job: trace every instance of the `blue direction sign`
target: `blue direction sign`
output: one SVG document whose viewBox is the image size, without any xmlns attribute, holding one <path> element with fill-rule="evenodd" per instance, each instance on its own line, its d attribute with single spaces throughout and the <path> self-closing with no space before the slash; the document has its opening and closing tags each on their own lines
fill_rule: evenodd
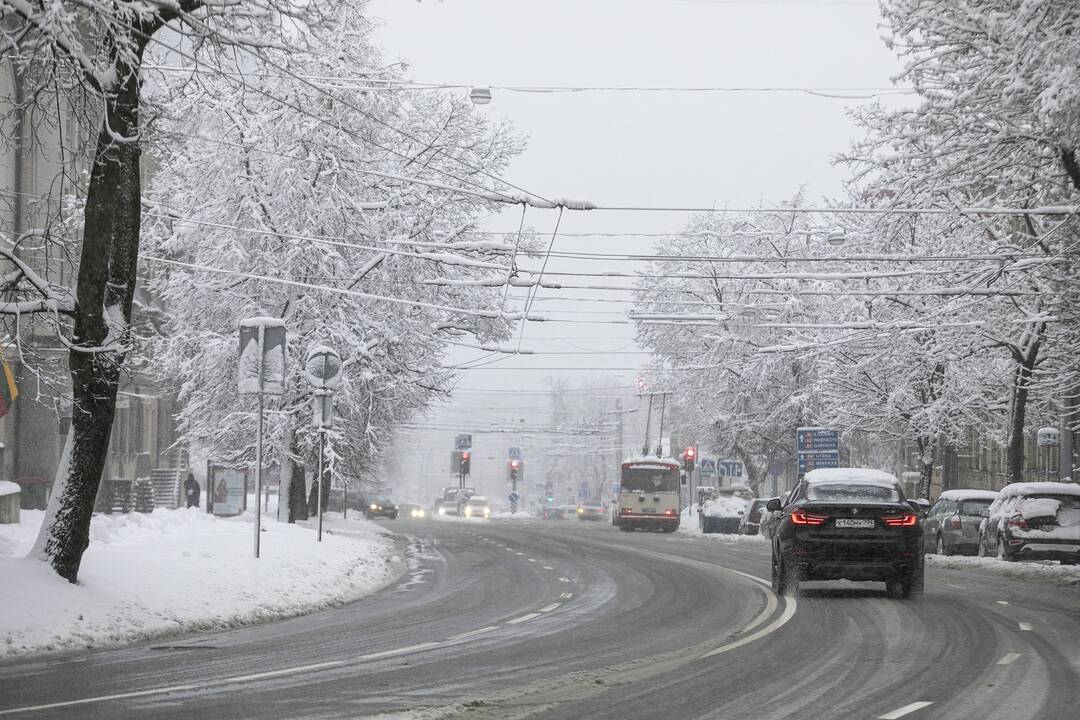
<svg viewBox="0 0 1080 720">
<path fill-rule="evenodd" d="M 835 468 L 839 467 L 839 453 L 836 451 L 827 451 L 823 452 L 802 452 L 798 453 L 798 469 L 800 476 L 814 469 L 831 468 Z"/>
<path fill-rule="evenodd" d="M 512 491 L 514 492 L 509 493 L 507 497 L 510 507 L 511 513 L 516 513 L 520 496 L 516 491 Z"/>
<path fill-rule="evenodd" d="M 839 452 L 838 432 L 832 428 L 815 427 L 805 427 L 796 429 L 796 449 L 798 453 L 809 452 L 826 451 Z"/>
</svg>

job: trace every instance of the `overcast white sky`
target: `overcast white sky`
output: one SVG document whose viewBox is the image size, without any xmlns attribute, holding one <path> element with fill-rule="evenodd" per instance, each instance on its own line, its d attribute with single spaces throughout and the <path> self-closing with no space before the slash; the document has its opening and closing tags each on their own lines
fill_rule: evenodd
<svg viewBox="0 0 1080 720">
<path fill-rule="evenodd" d="M 494 99 L 484 112 L 506 117 L 529 138 L 528 148 L 512 165 L 505 179 L 541 196 L 580 198 L 611 205 L 739 207 L 789 198 L 803 187 L 811 199 L 840 194 L 844 171 L 829 162 L 856 134 L 844 111 L 864 100 L 837 100 L 796 92 L 584 92 L 530 93 L 501 90 L 496 86 L 622 86 L 783 88 L 888 88 L 900 65 L 879 38 L 877 2 L 793 0 L 372 0 L 369 13 L 385 23 L 377 36 L 387 58 L 407 61 L 412 81 L 493 86 Z M 434 415 L 430 422 L 464 425 L 501 422 L 515 414 L 499 401 L 468 394 L 476 388 L 543 388 L 552 372 L 517 368 L 632 367 L 647 362 L 647 356 L 623 355 L 505 356 L 489 369 L 465 372 L 459 403 Z M 528 323 L 521 346 L 539 351 L 634 351 L 631 325 Z M 676 232 L 687 221 L 682 213 L 575 212 L 565 214 L 559 232 Z M 541 292 L 533 311 L 560 319 L 609 320 L 628 305 L 557 299 L 557 291 Z M 649 252 L 651 239 L 587 238 L 559 235 L 554 249 L 606 252 Z M 526 223 L 550 238 L 557 214 L 530 209 Z M 516 230 L 519 209 L 488 222 L 491 230 Z M 626 292 L 563 291 L 562 296 L 628 298 Z M 610 372 L 614 382 L 631 383 L 634 371 Z M 453 356 L 459 362 L 485 355 L 468 350 Z M 551 261 L 549 271 L 568 270 L 571 261 Z M 588 270 L 626 269 L 588 262 Z M 590 372 L 566 370 L 575 381 Z"/>
</svg>

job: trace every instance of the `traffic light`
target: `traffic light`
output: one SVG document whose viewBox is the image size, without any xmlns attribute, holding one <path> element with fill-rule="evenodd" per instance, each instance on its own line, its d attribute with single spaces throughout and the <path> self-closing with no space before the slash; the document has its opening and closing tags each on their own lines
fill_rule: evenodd
<svg viewBox="0 0 1080 720">
<path fill-rule="evenodd" d="M 469 475 L 470 471 L 471 451 L 462 451 L 460 458 L 460 473 L 463 475 Z"/>
<path fill-rule="evenodd" d="M 520 466 L 521 466 L 521 461 L 515 459 L 510 461 L 510 480 L 515 481 L 518 479 Z"/>
<path fill-rule="evenodd" d="M 683 456 L 683 462 L 684 470 L 688 473 L 692 473 L 694 469 L 696 458 L 696 448 L 693 446 L 689 446 L 685 448 Z"/>
</svg>

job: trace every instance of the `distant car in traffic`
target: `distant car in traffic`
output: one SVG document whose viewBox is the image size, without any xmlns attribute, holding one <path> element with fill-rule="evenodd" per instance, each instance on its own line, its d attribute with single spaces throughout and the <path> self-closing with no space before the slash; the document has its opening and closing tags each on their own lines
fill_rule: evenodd
<svg viewBox="0 0 1080 720">
<path fill-rule="evenodd" d="M 922 531 L 917 513 L 906 500 L 897 479 L 888 473 L 869 469 L 839 468 L 811 470 L 794 488 L 786 505 L 781 508 L 779 499 L 769 500 L 767 508 L 780 513 L 772 544 L 772 588 L 778 593 L 797 591 L 801 580 L 831 580 L 884 581 L 890 597 L 911 598 L 922 594 L 924 582 Z"/>
<path fill-rule="evenodd" d="M 430 512 L 424 507 L 418 504 L 412 503 L 399 503 L 398 508 L 399 514 L 414 519 L 423 519 L 430 516 Z"/>
<path fill-rule="evenodd" d="M 396 519 L 399 511 L 397 505 L 388 499 L 378 499 L 369 503 L 365 510 L 365 514 L 367 518 L 382 517 L 392 519 Z"/>
<path fill-rule="evenodd" d="M 994 556 L 1002 560 L 1035 559 L 1058 560 L 1065 564 L 1080 564 L 1080 485 L 1055 482 L 1012 483 L 1000 491 L 986 511 L 985 521 L 981 524 L 978 550 L 980 556 Z"/>
<path fill-rule="evenodd" d="M 923 498 L 908 499 L 909 504 L 913 506 L 921 517 L 925 517 L 928 513 L 931 507 L 930 500 Z"/>
<path fill-rule="evenodd" d="M 560 506 L 549 505 L 545 504 L 540 511 L 540 515 L 541 519 L 554 520 L 564 519 L 564 508 Z"/>
<path fill-rule="evenodd" d="M 749 505 L 746 511 L 742 517 L 738 529 L 738 533 L 745 535 L 755 535 L 759 534 L 761 520 L 765 512 L 765 507 L 768 501 L 768 498 L 754 498 Z"/>
<path fill-rule="evenodd" d="M 716 498 L 705 500 L 703 507 L 699 508 L 699 527 L 703 533 L 722 533 L 733 534 L 738 533 L 740 524 L 753 497 L 753 493 L 747 486 L 740 484 L 716 488 Z"/>
<path fill-rule="evenodd" d="M 467 518 L 490 518 L 491 514 L 491 508 L 488 500 L 485 496 L 474 495 L 465 502 L 462 509 L 463 516 Z"/>
<path fill-rule="evenodd" d="M 943 492 L 924 517 L 922 521 L 924 532 L 924 546 L 926 551 L 942 555 L 965 554 L 976 554 L 979 544 L 979 529 L 983 519 L 983 511 L 987 510 L 998 494 L 993 491 L 970 489 L 955 489 Z"/>
<path fill-rule="evenodd" d="M 579 520 L 587 520 L 591 521 L 602 520 L 606 518 L 607 512 L 600 500 L 584 500 L 576 509 L 576 515 Z"/>
</svg>

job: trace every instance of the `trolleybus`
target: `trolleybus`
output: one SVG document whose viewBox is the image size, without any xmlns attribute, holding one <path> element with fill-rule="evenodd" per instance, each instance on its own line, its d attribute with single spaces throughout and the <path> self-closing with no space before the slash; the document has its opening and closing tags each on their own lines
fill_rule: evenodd
<svg viewBox="0 0 1080 720">
<path fill-rule="evenodd" d="M 612 522 L 621 530 L 628 531 L 638 528 L 671 532 L 678 528 L 680 520 L 680 494 L 681 490 L 679 462 L 670 458 L 644 457 L 624 461 L 621 466 L 619 494 L 613 507 Z"/>
</svg>

